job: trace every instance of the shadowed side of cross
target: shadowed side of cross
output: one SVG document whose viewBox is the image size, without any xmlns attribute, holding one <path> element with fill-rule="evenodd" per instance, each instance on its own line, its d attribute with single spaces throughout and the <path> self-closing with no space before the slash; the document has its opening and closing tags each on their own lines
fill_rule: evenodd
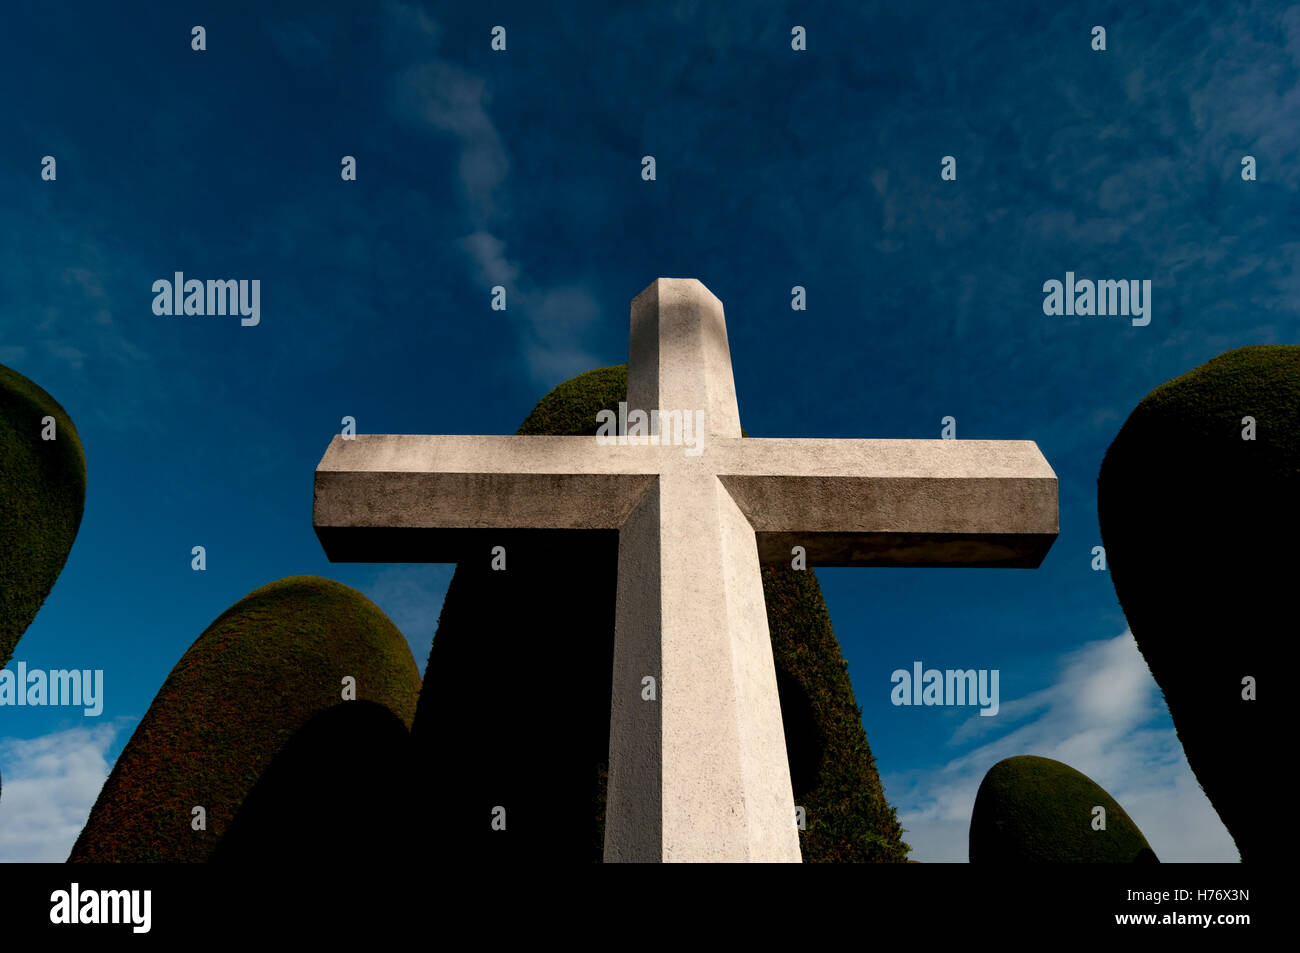
<svg viewBox="0 0 1300 953">
<path fill-rule="evenodd" d="M 1058 534 L 1057 477 L 1031 441 L 742 439 L 722 304 L 695 279 L 658 279 L 632 301 L 628 383 L 628 408 L 704 415 L 703 452 L 692 455 L 656 434 L 649 442 L 606 445 L 591 437 L 375 435 L 333 439 L 316 471 L 314 526 L 330 561 L 447 562 L 490 551 L 502 532 L 617 531 L 618 575 L 605 850 L 606 861 L 799 861 L 800 851 L 759 563 L 790 560 L 793 546 L 804 546 L 809 564 L 841 566 L 983 566 L 1029 568 L 1039 565 Z"/>
</svg>

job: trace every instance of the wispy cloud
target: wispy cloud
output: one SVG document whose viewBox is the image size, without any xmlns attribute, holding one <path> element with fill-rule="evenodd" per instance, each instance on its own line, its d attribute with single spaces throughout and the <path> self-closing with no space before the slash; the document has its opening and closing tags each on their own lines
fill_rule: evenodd
<svg viewBox="0 0 1300 953">
<path fill-rule="evenodd" d="M 486 80 L 438 55 L 400 69 L 395 79 L 393 105 L 398 118 L 413 120 L 453 139 L 460 151 L 458 172 L 471 228 L 458 244 L 476 268 L 478 281 L 487 289 L 498 285 L 506 289 L 507 315 L 515 327 L 531 377 L 539 384 L 550 385 L 602 363 L 582 339 L 596 328 L 601 309 L 595 297 L 584 288 L 534 280 L 519 261 L 509 255 L 501 231 L 511 212 L 505 185 L 510 167 L 508 151 L 489 111 L 492 93 Z M 396 2 L 386 7 L 389 20 L 406 37 L 423 36 L 428 50 L 436 47 L 438 26 L 420 8 Z"/>
<path fill-rule="evenodd" d="M 1239 858 L 1230 836 L 1190 771 L 1157 687 L 1129 631 L 1113 639 L 1089 643 L 1063 658 L 1055 683 L 1041 691 L 1003 703 L 998 718 L 971 718 L 954 733 L 953 743 L 960 744 L 981 736 L 995 735 L 980 746 L 937 768 L 883 777 L 888 794 L 898 811 L 915 859 L 923 861 L 966 861 L 970 820 L 978 787 L 988 769 L 1005 757 L 1032 754 L 1068 763 L 1104 787 L 1137 823 L 1161 861 L 1234 862 Z"/>
<path fill-rule="evenodd" d="M 113 431 L 148 426 L 154 415 L 138 412 L 150 398 L 125 385 L 157 372 L 158 358 L 139 343 L 139 327 L 118 321 L 119 313 L 148 308 L 148 284 L 132 290 L 129 277 L 139 273 L 137 259 L 129 249 L 109 249 L 95 234 L 101 223 L 89 213 L 85 222 L 45 225 L 48 232 L 40 242 L 28 241 L 21 226 L 0 238 L 0 279 L 19 304 L 10 305 L 6 318 L 13 321 L 0 340 L 0 363 L 7 363 L 48 390 L 78 417 L 79 427 L 85 427 L 89 415 Z M 29 192 L 16 194 L 15 220 L 41 223 L 47 215 L 40 200 Z M 115 401 L 87 401 L 82 414 L 76 415 L 77 391 L 84 381 L 116 392 Z"/>
<path fill-rule="evenodd" d="M 489 95 L 485 81 L 447 61 L 439 59 L 412 67 L 398 77 L 399 102 L 431 127 L 455 138 L 460 148 L 459 176 L 471 210 L 477 220 L 486 221 L 496 214 L 497 193 L 509 170 L 509 161 L 500 136 L 487 110 Z"/>
<path fill-rule="evenodd" d="M 29 739 L 0 738 L 0 772 L 3 776 L 3 788 L 0 792 L 0 862 L 65 862 L 111 769 L 107 755 L 115 740 L 133 721 L 121 718 L 92 727 L 79 727 Z"/>
</svg>

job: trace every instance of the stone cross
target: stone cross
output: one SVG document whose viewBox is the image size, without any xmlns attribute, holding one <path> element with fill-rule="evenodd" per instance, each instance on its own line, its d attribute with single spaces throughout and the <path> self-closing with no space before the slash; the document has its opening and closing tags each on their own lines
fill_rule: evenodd
<svg viewBox="0 0 1300 953">
<path fill-rule="evenodd" d="M 619 535 L 605 848 L 605 861 L 800 861 L 801 856 L 759 564 L 791 561 L 794 546 L 804 547 L 808 565 L 849 566 L 1037 567 L 1058 534 L 1057 478 L 1034 442 L 969 440 L 761 439 L 742 437 L 722 303 L 695 279 L 658 279 L 632 301 L 627 400 L 630 411 L 678 411 L 704 421 L 702 452 L 686 453 L 669 426 L 651 440 L 611 446 L 595 437 L 363 435 L 332 439 L 315 473 L 314 527 L 330 561 L 455 562 L 477 547 L 486 555 L 505 530 L 614 530 Z"/>
</svg>

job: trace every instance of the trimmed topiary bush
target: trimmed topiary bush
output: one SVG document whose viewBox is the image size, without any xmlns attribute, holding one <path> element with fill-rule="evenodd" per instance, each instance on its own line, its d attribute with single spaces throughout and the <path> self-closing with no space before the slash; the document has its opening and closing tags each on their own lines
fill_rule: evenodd
<svg viewBox="0 0 1300 953">
<path fill-rule="evenodd" d="M 988 771 L 979 788 L 972 815 L 969 838 L 969 858 L 972 863 L 1149 863 L 1157 860 L 1142 833 L 1118 803 L 1094 781 L 1063 762 L 1036 756 L 1019 756 L 1001 760 Z M 1105 809 L 1105 830 L 1094 830 L 1094 808 L 1099 806 Z"/>
<path fill-rule="evenodd" d="M 449 821 L 438 833 L 440 846 L 473 860 L 544 857 L 549 861 L 598 861 L 602 858 L 617 564 L 617 533 L 521 535 L 507 542 L 507 572 L 492 572 L 489 553 L 459 563 L 446 597 L 430 656 L 412 736 L 422 765 L 439 773 L 425 785 L 438 804 L 433 813 Z M 796 802 L 807 810 L 807 829 L 800 835 L 804 861 L 903 861 L 908 853 L 894 810 L 885 799 L 842 658 L 814 573 L 765 566 L 763 579 Z M 595 435 L 597 412 L 626 400 L 626 366 L 596 369 L 567 381 L 543 398 L 517 432 L 527 435 Z M 492 808 L 506 808 L 506 831 L 492 830 Z"/>
<path fill-rule="evenodd" d="M 116 763 L 69 858 L 86 862 L 206 861 L 259 780 L 301 727 L 341 702 L 344 676 L 355 677 L 357 698 L 388 707 L 404 726 L 412 723 L 421 682 L 406 640 L 383 612 L 360 593 L 337 582 L 314 576 L 285 578 L 255 590 L 216 618 L 174 667 Z M 207 831 L 191 830 L 191 809 L 205 807 Z"/>
<path fill-rule="evenodd" d="M 795 802 L 806 810 L 807 829 L 799 835 L 804 862 L 904 862 L 910 849 L 904 842 L 895 809 L 887 802 L 840 649 L 815 574 L 811 569 L 796 571 L 788 566 L 763 566 L 762 575 Z"/>
<path fill-rule="evenodd" d="M 9 368 L 0 365 L 0 502 L 0 640 L 0 669 L 7 664 L 20 637 L 32 622 L 63 568 L 82 520 L 86 487 L 86 463 L 77 431 L 64 409 L 41 387 Z M 53 417 L 55 440 L 42 439 L 44 417 Z"/>
<path fill-rule="evenodd" d="M 1260 706 L 1268 703 L 1246 699 L 1244 680 L 1276 672 L 1278 646 L 1294 626 L 1293 590 L 1299 573 L 1294 548 L 1300 525 L 1300 346 L 1259 346 L 1234 349 L 1153 390 L 1135 408 L 1106 454 L 1098 480 L 1099 521 L 1112 581 L 1133 635 L 1165 697 L 1190 766 L 1233 837 L 1244 861 L 1270 853 L 1275 842 L 1264 827 L 1277 818 L 1269 800 L 1283 785 L 1273 744 L 1266 744 L 1276 723 Z M 1254 439 L 1242 439 L 1250 425 L 1243 418 L 1253 419 Z"/>
</svg>

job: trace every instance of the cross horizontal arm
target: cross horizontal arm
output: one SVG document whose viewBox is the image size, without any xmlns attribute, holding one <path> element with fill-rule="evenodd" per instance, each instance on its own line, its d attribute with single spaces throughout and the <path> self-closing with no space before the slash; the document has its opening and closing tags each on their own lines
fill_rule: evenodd
<svg viewBox="0 0 1300 953">
<path fill-rule="evenodd" d="M 793 546 L 804 546 L 808 564 L 834 566 L 981 566 L 1028 569 L 1039 565 L 1059 532 L 1057 477 L 1033 441 L 744 439 L 712 442 L 716 473 L 756 532 L 760 558 L 765 562 L 789 562 Z"/>
<path fill-rule="evenodd" d="M 349 440 L 335 435 L 316 470 L 313 524 L 330 561 L 419 562 L 453 562 L 462 558 L 466 545 L 485 538 L 485 531 L 499 541 L 501 531 L 618 530 L 656 477 L 644 472 L 646 447 L 598 445 L 594 437 L 359 435 Z"/>
</svg>

